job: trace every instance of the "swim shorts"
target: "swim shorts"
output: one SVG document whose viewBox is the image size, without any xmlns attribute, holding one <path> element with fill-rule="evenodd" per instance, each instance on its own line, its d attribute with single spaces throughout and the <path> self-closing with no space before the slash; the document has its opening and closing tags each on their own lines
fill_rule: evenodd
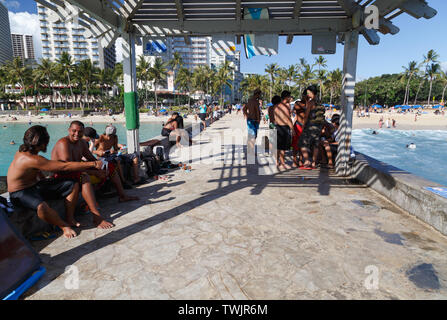
<svg viewBox="0 0 447 320">
<path fill-rule="evenodd" d="M 259 127 L 259 121 L 250 119 L 247 119 L 247 121 L 248 133 L 249 137 L 253 137 L 257 138 L 257 134 Z"/>
<path fill-rule="evenodd" d="M 74 186 L 75 182 L 70 180 L 58 181 L 54 179 L 46 179 L 40 181 L 33 186 L 28 188 L 10 193 L 10 198 L 13 205 L 20 206 L 34 210 L 36 210 L 39 205 L 47 200 L 54 200 L 67 197 L 72 191 Z"/>
<path fill-rule="evenodd" d="M 280 150 L 289 150 L 291 146 L 291 141 L 292 139 L 290 127 L 287 125 L 282 126 L 280 125 L 276 125 L 277 133 L 277 149 Z"/>
<path fill-rule="evenodd" d="M 299 146 L 307 149 L 311 149 L 313 147 L 318 147 L 320 140 L 322 125 L 318 124 L 309 124 L 311 125 L 306 125 L 306 127 L 304 128 L 299 140 Z"/>
<path fill-rule="evenodd" d="M 124 162 L 127 163 L 132 164 L 134 159 L 139 157 L 138 156 L 137 153 L 133 153 L 129 154 L 122 154 L 118 157 Z"/>
<path fill-rule="evenodd" d="M 199 118 L 203 121 L 205 121 L 206 117 L 206 113 L 199 113 Z"/>
<path fill-rule="evenodd" d="M 299 146 L 298 145 L 299 139 L 303 131 L 303 128 L 301 123 L 295 122 L 294 128 L 295 134 L 295 136 L 293 136 L 292 145 L 294 151 L 296 152 L 299 150 Z"/>
</svg>

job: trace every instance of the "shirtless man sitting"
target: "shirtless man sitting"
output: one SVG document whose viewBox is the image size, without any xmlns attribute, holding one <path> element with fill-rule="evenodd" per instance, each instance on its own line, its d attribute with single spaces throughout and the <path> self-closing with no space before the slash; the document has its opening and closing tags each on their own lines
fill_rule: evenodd
<svg viewBox="0 0 447 320">
<path fill-rule="evenodd" d="M 109 162 L 115 161 L 117 165 L 118 172 L 123 182 L 125 181 L 121 165 L 121 161 L 124 160 L 132 163 L 133 173 L 133 184 L 136 185 L 145 182 L 144 178 L 140 180 L 138 170 L 139 172 L 139 158 L 136 153 L 117 156 L 119 151 L 123 145 L 118 144 L 118 138 L 116 134 L 116 128 L 112 125 L 106 126 L 105 134 L 101 135 L 94 143 L 96 150 L 93 151 L 93 153 L 104 159 Z"/>
<path fill-rule="evenodd" d="M 97 160 L 88 149 L 88 143 L 82 139 L 84 132 L 84 124 L 79 121 L 72 121 L 68 130 L 68 136 L 59 139 L 53 148 L 51 158 L 53 160 L 72 161 L 81 162 L 83 157 L 89 161 Z M 112 228 L 114 225 L 103 218 L 98 209 L 93 187 L 91 182 L 91 178 L 95 178 L 104 181 L 107 176 L 107 171 L 95 169 L 93 170 L 81 170 L 77 172 L 68 173 L 62 171 L 55 174 L 55 179 L 69 180 L 73 180 L 80 183 L 82 195 L 93 215 L 93 220 L 96 226 L 101 229 L 105 229 Z M 131 197 L 125 194 L 119 176 L 113 172 L 109 164 L 109 171 L 113 173 L 109 176 L 111 181 L 116 187 L 119 197 L 119 201 L 122 202 L 134 200 L 138 200 L 138 197 Z"/>
<path fill-rule="evenodd" d="M 74 219 L 74 213 L 79 191 L 79 183 L 72 181 L 55 181 L 51 179 L 45 179 L 41 170 L 46 171 L 76 171 L 94 168 L 99 169 L 103 166 L 101 161 L 79 162 L 66 162 L 49 160 L 39 155 L 38 152 L 46 152 L 47 147 L 49 140 L 49 136 L 45 127 L 37 125 L 29 128 L 25 133 L 23 138 L 24 144 L 21 145 L 12 162 L 8 170 L 7 177 L 8 190 L 11 201 L 14 205 L 25 207 L 36 211 L 39 218 L 48 223 L 57 226 L 62 229 L 63 233 L 66 238 L 72 238 L 76 236 L 76 232 L 70 227 L 79 226 Z M 62 220 L 54 209 L 50 208 L 45 200 L 56 199 L 65 197 L 66 221 Z"/>
</svg>

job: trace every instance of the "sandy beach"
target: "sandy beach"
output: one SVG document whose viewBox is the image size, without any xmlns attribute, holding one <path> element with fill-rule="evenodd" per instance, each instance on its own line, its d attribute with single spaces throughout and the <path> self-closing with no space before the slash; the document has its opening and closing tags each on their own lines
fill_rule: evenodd
<svg viewBox="0 0 447 320">
<path fill-rule="evenodd" d="M 423 114 L 419 116 L 415 122 L 415 114 L 411 113 L 404 114 L 400 114 L 392 112 L 377 113 L 371 113 L 369 117 L 358 117 L 354 110 L 353 123 L 353 129 L 364 129 L 366 128 L 379 129 L 379 119 L 383 116 L 384 123 L 382 128 L 386 129 L 385 121 L 389 117 L 390 129 L 405 130 L 447 130 L 447 115 L 435 115 L 433 110 L 427 110 L 428 114 Z M 16 115 L 17 120 L 12 120 L 6 115 L 0 115 L 0 123 L 27 123 L 30 121 L 36 124 L 40 122 L 48 123 L 55 122 L 67 122 L 75 120 L 81 120 L 87 125 L 91 123 L 124 123 L 125 119 L 124 114 L 110 116 L 106 115 L 102 116 L 97 115 L 82 117 L 75 115 L 70 118 L 59 116 L 60 117 L 45 115 L 47 116 L 22 116 Z M 169 116 L 149 116 L 144 113 L 140 113 L 140 122 L 159 122 L 168 120 Z M 392 128 L 392 119 L 396 119 L 396 128 Z M 333 114 L 329 111 L 326 115 L 329 117 Z M 195 118 L 191 115 L 187 119 L 192 120 Z"/>
<path fill-rule="evenodd" d="M 71 116 L 71 118 L 67 116 L 51 116 L 47 115 L 43 116 L 14 115 L 18 120 L 12 120 L 12 117 L 8 117 L 7 115 L 0 115 L 0 123 L 29 123 L 29 121 L 38 124 L 39 122 L 50 123 L 65 122 L 69 122 L 75 120 L 79 120 L 83 122 L 87 125 L 91 123 L 125 123 L 125 118 L 124 114 L 110 116 L 108 115 L 98 116 L 100 115 L 90 115 L 83 117 L 76 115 Z M 144 113 L 140 113 L 140 122 L 158 122 L 165 121 L 171 116 L 149 116 Z M 189 116 L 188 119 L 193 119 L 193 116 Z"/>
<path fill-rule="evenodd" d="M 377 113 L 379 114 L 374 113 L 370 114 L 370 117 L 357 117 L 356 111 L 354 112 L 353 121 L 353 129 L 363 129 L 368 128 L 379 129 L 379 121 L 381 117 L 383 117 L 384 123 L 382 127 L 383 129 L 387 129 L 385 122 L 389 118 L 390 129 L 403 130 L 447 130 L 447 114 L 443 116 L 434 114 L 434 111 L 423 111 L 429 114 L 422 114 L 417 117 L 417 121 L 415 121 L 415 113 L 400 114 L 391 112 Z M 392 128 L 392 119 L 396 119 L 396 128 Z"/>
</svg>

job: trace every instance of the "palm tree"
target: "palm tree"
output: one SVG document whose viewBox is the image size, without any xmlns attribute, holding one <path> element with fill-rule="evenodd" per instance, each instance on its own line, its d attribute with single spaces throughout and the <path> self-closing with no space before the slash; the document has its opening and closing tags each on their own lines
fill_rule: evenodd
<svg viewBox="0 0 447 320">
<path fill-rule="evenodd" d="M 75 105 L 75 101 L 73 91 L 71 84 L 71 80 L 70 75 L 72 74 L 74 67 L 74 63 L 70 54 L 64 51 L 59 59 L 57 59 L 57 66 L 58 72 L 61 76 L 67 80 L 67 83 L 70 89 L 70 91 L 72 99 L 72 106 L 74 109 Z"/>
<path fill-rule="evenodd" d="M 333 98 L 333 96 L 335 92 L 339 92 L 341 88 L 343 77 L 343 72 L 339 69 L 337 68 L 329 73 L 327 78 L 330 89 L 330 104 L 332 104 Z"/>
<path fill-rule="evenodd" d="M 318 70 L 317 73 L 316 77 L 319 83 L 319 101 L 321 101 L 322 94 L 323 84 L 326 80 L 327 78 L 327 71 L 325 70 Z"/>
<path fill-rule="evenodd" d="M 190 94 L 192 86 L 191 81 L 192 75 L 190 71 L 186 68 L 184 67 L 180 67 L 178 71 L 177 75 L 175 79 L 175 82 L 179 89 L 180 90 L 188 93 L 189 99 L 188 105 L 190 108 Z"/>
<path fill-rule="evenodd" d="M 316 57 L 315 60 L 314 66 L 318 66 L 318 70 L 321 70 L 321 68 L 325 68 L 327 67 L 326 62 L 327 64 L 327 60 L 324 57 L 320 55 L 317 59 Z"/>
<path fill-rule="evenodd" d="M 151 67 L 150 63 L 147 61 L 143 55 L 141 55 L 138 60 L 136 68 L 137 78 L 142 84 L 144 88 L 145 94 L 145 100 L 144 104 L 146 105 L 148 98 L 148 82 L 151 81 L 150 69 Z"/>
<path fill-rule="evenodd" d="M 248 98 L 252 93 L 254 90 L 259 89 L 263 92 L 267 91 L 269 87 L 269 81 L 267 77 L 263 75 L 255 74 L 251 75 L 244 79 L 241 83 L 241 88 L 242 88 L 244 92 L 244 96 Z"/>
<path fill-rule="evenodd" d="M 429 92 L 428 97 L 427 104 L 430 105 L 430 96 L 431 98 L 433 80 L 437 77 L 441 69 L 440 64 L 434 63 L 430 64 L 427 69 L 427 74 L 430 84 Z"/>
<path fill-rule="evenodd" d="M 226 86 L 227 86 L 232 89 L 232 84 L 230 80 L 232 80 L 232 73 L 233 69 L 231 61 L 225 60 L 224 64 L 220 66 L 216 74 L 215 83 L 216 88 L 220 89 L 221 95 L 221 105 L 223 105 L 223 95 L 225 87 Z"/>
<path fill-rule="evenodd" d="M 168 65 L 174 72 L 174 83 L 177 76 L 177 72 L 179 69 L 183 64 L 183 60 L 181 55 L 180 52 L 174 52 L 173 57 L 168 63 Z M 175 101 L 175 86 L 174 88 L 174 103 Z"/>
<path fill-rule="evenodd" d="M 306 63 L 302 67 L 301 76 L 301 80 L 304 85 L 305 86 L 310 84 L 314 82 L 316 76 L 312 66 L 311 65 Z"/>
<path fill-rule="evenodd" d="M 166 75 L 167 71 L 166 65 L 162 60 L 161 58 L 156 58 L 154 63 L 152 67 L 149 69 L 149 73 L 150 77 L 154 83 L 154 91 L 155 95 L 156 109 L 158 108 L 158 102 L 157 89 L 160 82 L 166 79 Z"/>
<path fill-rule="evenodd" d="M 418 88 L 418 89 L 415 96 L 414 105 L 416 105 L 418 96 L 421 88 L 424 83 L 427 79 L 427 73 L 422 71 L 416 74 L 421 78 Z"/>
<path fill-rule="evenodd" d="M 274 82 L 275 78 L 279 68 L 277 64 L 276 63 L 272 63 L 272 64 L 267 65 L 265 69 L 265 72 L 270 75 L 271 82 L 270 89 L 270 102 L 272 99 L 272 91 L 275 83 Z"/>
<path fill-rule="evenodd" d="M 34 70 L 35 76 L 36 79 L 46 84 L 50 90 L 51 92 L 50 102 L 51 104 L 51 108 L 54 108 L 54 92 L 52 84 L 55 79 L 55 75 L 57 74 L 56 65 L 49 59 L 41 59 L 41 61 L 38 65 L 36 69 Z"/>
<path fill-rule="evenodd" d="M 101 90 L 101 97 L 104 101 L 104 88 L 109 88 L 110 86 L 113 82 L 112 78 L 113 74 L 113 70 L 112 70 L 108 68 L 103 68 L 105 69 L 98 69 L 96 75 L 95 73 L 96 80 L 97 80 Z"/>
<path fill-rule="evenodd" d="M 417 62 L 415 61 L 410 61 L 407 67 L 403 66 L 405 76 L 408 76 L 408 79 L 405 92 L 404 103 L 402 104 L 406 105 L 408 104 L 410 87 L 410 81 L 414 74 L 415 74 L 419 71 L 419 67 Z"/>
<path fill-rule="evenodd" d="M 208 70 L 202 65 L 198 65 L 194 70 L 192 76 L 192 81 L 193 87 L 195 91 L 201 91 L 202 93 L 202 99 L 204 98 L 204 94 L 208 93 L 207 92 L 208 86 L 208 76 L 207 72 Z"/>
<path fill-rule="evenodd" d="M 296 77 L 297 74 L 296 69 L 294 65 L 290 65 L 288 69 L 286 69 L 287 78 L 286 76 L 288 88 L 289 92 L 290 91 L 290 87 L 292 82 L 293 82 Z"/>
<path fill-rule="evenodd" d="M 444 87 L 442 93 L 442 99 L 441 101 L 443 104 L 444 100 L 445 92 L 447 88 L 447 72 L 442 70 L 439 73 L 439 78 L 442 82 L 444 85 Z"/>
<path fill-rule="evenodd" d="M 26 90 L 26 85 L 31 77 L 31 70 L 23 65 L 22 60 L 18 57 L 16 57 L 6 65 L 6 69 L 10 79 L 11 79 L 12 84 L 19 82 L 23 92 L 25 100 L 24 101 L 25 109 L 28 110 L 28 106 Z"/>
<path fill-rule="evenodd" d="M 88 97 L 88 92 L 91 85 L 92 85 L 95 80 L 95 69 L 90 59 L 86 59 L 81 61 L 80 61 L 78 65 L 76 67 L 76 76 L 78 81 L 81 85 L 81 91 L 84 84 L 85 88 L 85 97 L 87 104 L 88 108 L 90 105 Z M 84 111 L 85 101 L 81 106 L 82 111 Z"/>
</svg>

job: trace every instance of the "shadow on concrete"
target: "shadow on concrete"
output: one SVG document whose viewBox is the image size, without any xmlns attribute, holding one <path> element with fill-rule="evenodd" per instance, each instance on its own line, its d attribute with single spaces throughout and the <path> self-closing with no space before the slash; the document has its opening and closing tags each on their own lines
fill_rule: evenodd
<svg viewBox="0 0 447 320">
<path fill-rule="evenodd" d="M 251 188 L 250 193 L 257 196 L 268 186 L 272 186 L 291 189 L 315 187 L 316 191 L 321 195 L 329 195 L 331 188 L 368 188 L 363 184 L 352 183 L 350 178 L 337 176 L 335 172 L 324 169 L 308 171 L 301 171 L 294 169 L 283 172 L 266 175 L 258 175 L 258 165 L 248 165 L 235 163 L 236 157 L 236 150 L 245 149 L 242 145 L 233 145 L 231 151 L 231 159 L 226 158 L 225 161 L 231 163 L 221 163 L 222 166 L 212 169 L 221 171 L 219 179 L 208 179 L 207 183 L 218 183 L 217 187 L 213 190 L 202 193 L 199 197 L 192 199 L 178 206 L 159 213 L 146 219 L 120 229 L 114 229 L 100 237 L 86 242 L 78 246 L 56 255 L 44 261 L 48 271 L 39 283 L 40 290 L 65 272 L 65 267 L 74 264 L 84 256 L 136 234 L 187 212 L 195 208 L 246 188 Z M 169 187 L 168 183 L 138 189 L 137 195 L 156 200 L 167 195 L 172 191 L 163 191 L 163 187 Z M 109 216 L 115 219 L 131 212 L 141 206 L 141 200 L 120 207 L 120 211 L 113 212 Z M 360 165 L 352 167 L 360 175 L 363 170 L 367 170 L 365 166 Z M 389 187 L 393 188 L 393 183 L 387 180 Z M 168 201 L 172 198 L 160 200 L 158 202 Z M 383 179 L 380 175 L 373 179 Z M 215 156 L 221 156 L 221 152 Z M 222 146 L 227 148 L 230 146 Z"/>
</svg>

